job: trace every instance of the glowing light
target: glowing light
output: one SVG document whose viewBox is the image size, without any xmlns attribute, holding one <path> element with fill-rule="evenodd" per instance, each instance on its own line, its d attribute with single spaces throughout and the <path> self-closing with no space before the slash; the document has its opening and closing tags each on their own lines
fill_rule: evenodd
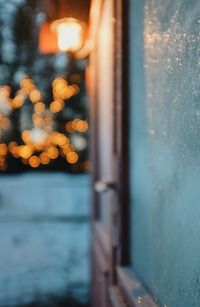
<svg viewBox="0 0 200 307">
<path fill-rule="evenodd" d="M 85 28 L 84 24 L 79 22 L 78 20 L 71 18 L 66 18 L 53 22 L 52 27 L 52 28 L 56 30 L 58 37 L 58 46 L 61 51 L 68 51 L 75 52 L 79 50 L 83 45 L 84 41 L 84 34 Z"/>
<path fill-rule="evenodd" d="M 31 91 L 30 94 L 30 100 L 34 103 L 39 102 L 41 99 L 41 93 L 36 89 L 35 89 Z"/>
<path fill-rule="evenodd" d="M 83 137 L 79 135 L 75 134 L 74 136 L 73 134 L 71 141 L 75 147 L 78 151 L 84 150 L 87 146 L 87 140 Z"/>
<path fill-rule="evenodd" d="M 25 91 L 26 94 L 30 94 L 32 90 L 33 91 L 35 88 L 35 86 L 33 80 L 31 80 L 28 76 L 24 76 L 21 81 L 20 84 L 21 89 Z"/>
<path fill-rule="evenodd" d="M 76 152 L 68 152 L 66 155 L 66 159 L 68 163 L 73 164 L 75 164 L 78 160 L 78 156 Z"/>
<path fill-rule="evenodd" d="M 0 127 L 6 130 L 7 129 L 9 129 L 11 125 L 11 123 L 10 119 L 6 117 L 2 117 L 1 119 L 0 117 Z"/>
<path fill-rule="evenodd" d="M 74 84 L 73 83 L 70 87 L 73 93 L 73 95 L 77 95 L 80 91 L 80 89 L 78 85 Z"/>
<path fill-rule="evenodd" d="M 13 141 L 9 143 L 8 146 L 9 151 L 12 153 L 13 149 L 13 148 L 17 147 L 17 143 L 14 141 Z"/>
<path fill-rule="evenodd" d="M 28 163 L 29 161 L 29 165 L 33 168 L 35 168 L 39 167 L 40 163 L 40 159 L 36 156 L 32 156 L 31 158 L 30 156 Z"/>
<path fill-rule="evenodd" d="M 35 127 L 42 128 L 45 124 L 44 120 L 40 115 L 38 116 L 33 116 L 33 122 Z M 38 115 L 37 113 L 36 115 Z"/>
<path fill-rule="evenodd" d="M 3 156 L 7 154 L 8 150 L 7 145 L 3 143 L 1 143 L 0 146 L 0 155 L 4 155 Z"/>
<path fill-rule="evenodd" d="M 62 150 L 65 155 L 70 152 L 73 152 L 74 150 L 74 146 L 71 144 L 67 144 L 69 145 L 65 145 L 62 149 Z"/>
<path fill-rule="evenodd" d="M 54 100 L 56 101 L 51 102 L 50 107 L 51 112 L 56 113 L 60 112 L 63 108 L 64 106 L 64 105 L 63 101 L 59 100 Z"/>
<path fill-rule="evenodd" d="M 51 159 L 55 159 L 59 156 L 59 152 L 57 148 L 52 146 L 53 147 L 48 148 L 47 151 L 47 156 Z"/>
<path fill-rule="evenodd" d="M 42 129 L 38 128 L 35 128 L 31 130 L 30 139 L 33 144 L 42 144 L 46 141 L 47 137 L 47 133 Z"/>
<path fill-rule="evenodd" d="M 65 145 L 69 142 L 67 137 L 65 135 L 61 134 L 57 134 L 55 137 L 54 142 L 55 140 L 55 143 L 61 147 Z"/>
<path fill-rule="evenodd" d="M 23 105 L 24 101 L 24 97 L 17 95 L 19 96 L 17 96 L 13 99 L 11 103 L 12 107 L 17 109 L 18 108 L 19 108 Z"/>
<path fill-rule="evenodd" d="M 19 157 L 18 154 L 18 146 L 16 142 L 14 141 L 13 141 L 9 143 L 8 146 L 9 151 L 11 152 L 14 157 L 18 158 Z"/>
<path fill-rule="evenodd" d="M 21 134 L 22 140 L 26 143 L 30 141 L 30 131 L 28 130 L 24 130 Z"/>
<path fill-rule="evenodd" d="M 49 164 L 50 160 L 50 159 L 47 154 L 43 152 L 44 153 L 41 153 L 39 157 L 41 164 L 45 165 Z"/>
<path fill-rule="evenodd" d="M 79 120 L 76 124 L 76 130 L 79 132 L 86 132 L 88 129 L 88 123 L 84 120 Z"/>
<path fill-rule="evenodd" d="M 38 102 L 34 105 L 34 109 L 36 113 L 43 113 L 45 110 L 45 104 L 41 102 Z"/>
<path fill-rule="evenodd" d="M 32 148 L 30 146 L 26 145 L 22 146 L 20 146 L 19 151 L 19 156 L 25 159 L 28 159 L 32 154 Z"/>
<path fill-rule="evenodd" d="M 72 133 L 74 130 L 72 126 L 72 121 L 70 121 L 65 124 L 65 128 L 68 133 Z"/>
</svg>

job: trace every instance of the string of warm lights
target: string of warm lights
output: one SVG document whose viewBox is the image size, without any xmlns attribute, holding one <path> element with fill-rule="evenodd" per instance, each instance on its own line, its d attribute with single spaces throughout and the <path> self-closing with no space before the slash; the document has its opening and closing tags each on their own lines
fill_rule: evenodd
<svg viewBox="0 0 200 307">
<path fill-rule="evenodd" d="M 8 155 L 21 160 L 21 162 L 33 168 L 37 168 L 41 165 L 47 165 L 52 161 L 56 159 L 60 156 L 64 158 L 68 164 L 76 164 L 79 158 L 78 151 L 87 148 L 87 142 L 85 138 L 78 138 L 73 136 L 73 132 L 84 133 L 88 131 L 88 124 L 87 120 L 79 119 L 74 119 L 65 123 L 65 133 L 58 132 L 54 127 L 55 119 L 55 114 L 60 112 L 64 109 L 66 101 L 80 92 L 80 87 L 76 84 L 70 84 L 62 77 L 57 77 L 52 84 L 52 88 L 53 100 L 47 108 L 46 104 L 43 101 L 42 95 L 32 79 L 28 76 L 24 76 L 20 83 L 20 87 L 15 96 L 11 98 L 12 89 L 8 86 L 1 86 L 0 89 L 0 170 L 5 170 L 7 165 L 6 162 Z M 20 144 L 15 140 L 10 141 L 9 143 L 3 142 L 3 135 L 11 129 L 12 123 L 10 118 L 13 111 L 22 108 L 26 101 L 30 102 L 33 108 L 32 121 L 32 128 L 21 131 L 21 139 Z M 85 171 L 90 166 L 86 160 L 85 165 Z"/>
</svg>

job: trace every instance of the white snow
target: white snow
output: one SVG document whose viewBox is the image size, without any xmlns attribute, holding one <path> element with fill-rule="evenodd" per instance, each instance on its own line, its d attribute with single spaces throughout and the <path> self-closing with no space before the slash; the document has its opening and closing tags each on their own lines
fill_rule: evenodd
<svg viewBox="0 0 200 307">
<path fill-rule="evenodd" d="M 49 294 L 63 293 L 72 292 L 83 298 L 87 295 L 89 283 L 89 233 L 90 229 L 89 220 L 89 177 L 86 175 L 69 175 L 58 173 L 35 173 L 29 174 L 0 177 L 0 307 L 11 306 L 30 301 L 34 298 L 39 296 L 44 297 Z"/>
</svg>

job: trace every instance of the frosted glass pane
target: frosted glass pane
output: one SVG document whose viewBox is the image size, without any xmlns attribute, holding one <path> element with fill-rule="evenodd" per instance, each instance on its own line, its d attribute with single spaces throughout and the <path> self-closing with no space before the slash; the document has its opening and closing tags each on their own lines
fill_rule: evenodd
<svg viewBox="0 0 200 307">
<path fill-rule="evenodd" d="M 148 0 L 144 1 L 134 0 L 131 4 L 130 58 L 131 64 L 130 84 L 131 98 L 131 192 L 132 212 L 131 216 L 132 238 L 132 265 L 135 272 L 155 298 L 159 299 L 163 306 L 172 307 L 200 307 L 200 263 L 199 259 L 200 251 L 200 2 L 196 0 Z"/>
</svg>

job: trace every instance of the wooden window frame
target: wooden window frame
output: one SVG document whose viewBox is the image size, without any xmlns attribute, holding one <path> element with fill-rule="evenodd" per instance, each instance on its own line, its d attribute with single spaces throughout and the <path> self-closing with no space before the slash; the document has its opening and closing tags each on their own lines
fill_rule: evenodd
<svg viewBox="0 0 200 307">
<path fill-rule="evenodd" d="M 119 197 L 119 201 L 121 210 L 120 215 L 121 223 L 119 231 L 120 238 L 119 239 L 120 248 L 119 253 L 118 266 L 116 267 L 117 281 L 116 287 L 118 291 L 112 291 L 112 297 L 115 296 L 113 300 L 113 307 L 118 307 L 118 303 L 119 293 L 124 297 L 124 306 L 137 307 L 157 307 L 158 305 L 147 291 L 139 280 L 133 275 L 133 271 L 130 267 L 130 252 L 131 248 L 130 243 L 130 213 L 131 209 L 130 196 L 130 188 L 129 184 L 130 178 L 130 173 L 129 140 L 130 132 L 129 117 L 130 107 L 129 84 L 129 74 L 131 73 L 129 69 L 129 60 L 130 56 L 129 51 L 129 36 L 130 32 L 129 18 L 128 14 L 131 0 L 116 0 L 115 3 L 115 18 L 116 22 L 115 33 L 115 66 L 115 101 L 116 109 L 121 111 L 116 113 L 116 120 L 118 127 L 118 135 L 116 136 L 117 142 L 117 149 L 120 159 L 120 167 L 118 183 Z"/>
<path fill-rule="evenodd" d="M 96 224 L 92 229 L 97 241 L 93 249 L 94 251 L 95 266 L 97 266 L 97 270 L 101 271 L 103 276 L 99 283 L 105 283 L 108 288 L 109 306 L 116 307 L 157 307 L 158 305 L 133 274 L 130 265 L 131 261 L 130 256 L 130 214 L 131 208 L 130 199 L 129 176 L 130 176 L 129 163 L 130 159 L 129 154 L 129 103 L 130 99 L 129 94 L 129 26 L 129 18 L 128 14 L 131 0 L 113 0 L 114 6 L 114 19 L 115 23 L 114 38 L 115 43 L 113 56 L 114 60 L 114 124 L 113 122 L 115 132 L 114 151 L 120 162 L 117 178 L 117 187 L 119 199 L 120 217 L 120 223 L 118 231 L 118 240 L 119 244 L 117 252 L 117 258 L 114 267 L 116 279 L 111 282 L 110 261 L 112 252 L 110 239 L 100 223 L 96 222 L 99 220 L 99 206 L 97 193 L 94 191 L 92 196 L 94 206 L 92 209 L 92 214 Z M 94 186 L 95 182 L 98 178 L 98 165 L 99 159 L 98 146 L 95 142 L 95 135 L 98 128 L 98 118 L 97 109 L 92 102 L 97 101 L 97 83 L 96 58 L 92 58 L 89 76 L 90 87 L 89 91 L 91 104 L 90 105 L 90 114 L 92 119 L 90 128 L 93 136 L 91 147 L 91 155 L 93 163 L 97 166 L 93 171 L 92 185 Z M 99 10 L 96 19 L 100 21 L 104 0 L 92 0 L 97 5 Z"/>
</svg>

